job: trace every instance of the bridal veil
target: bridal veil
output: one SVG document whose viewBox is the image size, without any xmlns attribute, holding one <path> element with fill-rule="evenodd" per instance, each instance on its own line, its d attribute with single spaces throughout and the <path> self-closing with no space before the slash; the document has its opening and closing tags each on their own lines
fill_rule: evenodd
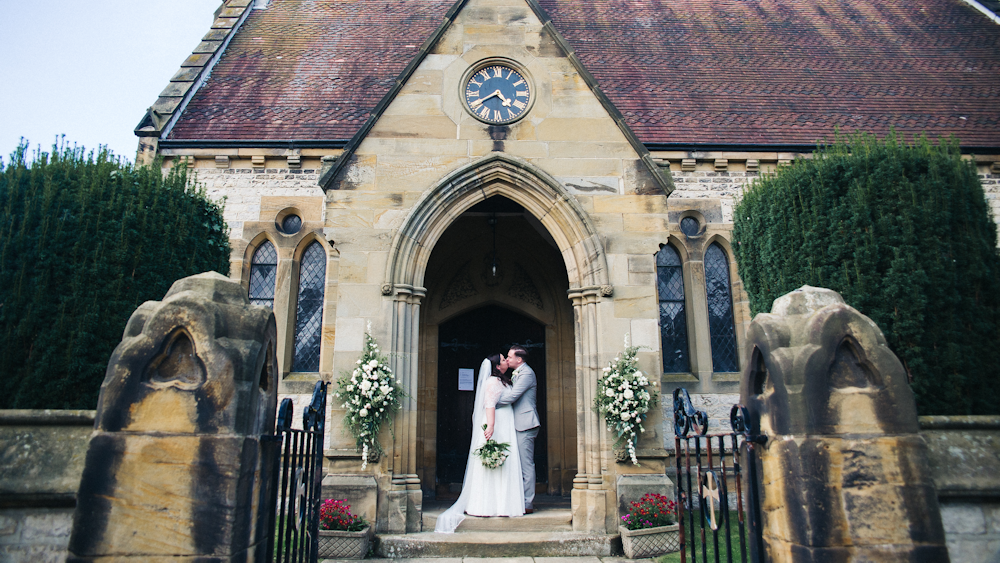
<svg viewBox="0 0 1000 563">
<path fill-rule="evenodd" d="M 438 517 L 434 532 L 453 533 L 466 516 L 465 511 L 468 505 L 471 493 L 468 484 L 475 440 L 470 443 L 470 449 L 467 459 L 466 471 L 463 480 L 463 486 L 459 497 L 453 505 Z M 487 381 L 492 373 L 492 365 L 487 357 L 480 366 L 476 388 L 474 412 L 471 422 L 473 426 L 473 433 L 483 430 L 475 427 L 477 421 L 482 420 L 484 396 Z"/>
</svg>

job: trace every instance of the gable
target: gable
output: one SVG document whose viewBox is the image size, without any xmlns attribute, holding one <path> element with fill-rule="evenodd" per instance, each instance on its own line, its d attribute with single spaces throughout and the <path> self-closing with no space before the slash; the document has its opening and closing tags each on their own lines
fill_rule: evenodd
<svg viewBox="0 0 1000 563">
<path fill-rule="evenodd" d="M 397 189 L 420 189 L 446 171 L 493 152 L 504 152 L 524 158 L 577 190 L 610 193 L 671 193 L 669 171 L 661 171 L 586 71 L 565 47 L 565 42 L 543 20 L 544 12 L 526 0 L 470 0 L 457 3 L 456 10 L 418 59 L 399 77 L 398 86 L 390 91 L 377 112 L 348 145 L 336 165 L 319 180 L 324 189 L 358 189 L 351 177 L 382 179 L 383 184 L 398 173 L 406 174 L 406 184 Z M 500 119 L 499 91 L 491 119 L 476 114 L 465 98 L 467 90 L 478 89 L 490 68 L 501 82 L 501 68 L 518 75 L 527 106 L 519 100 L 514 101 L 524 113 L 512 124 Z M 407 171 L 422 168 L 427 174 L 416 181 Z M 349 167 L 354 171 L 340 174 Z"/>
</svg>

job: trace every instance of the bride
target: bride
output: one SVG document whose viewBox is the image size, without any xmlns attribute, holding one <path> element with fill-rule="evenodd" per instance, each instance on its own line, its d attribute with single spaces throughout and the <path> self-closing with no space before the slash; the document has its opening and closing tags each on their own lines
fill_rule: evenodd
<svg viewBox="0 0 1000 563">
<path fill-rule="evenodd" d="M 462 490 L 457 502 L 438 517 L 434 532 L 452 533 L 464 519 L 466 514 L 476 516 L 522 516 L 524 512 L 524 498 L 521 468 L 514 423 L 513 409 L 510 405 L 496 406 L 505 386 L 511 386 L 511 380 L 507 373 L 507 362 L 505 356 L 497 354 L 487 357 L 480 367 L 472 422 L 473 433 Z M 496 469 L 487 469 L 473 452 L 491 437 L 497 442 L 509 444 L 508 456 L 502 466 Z M 483 424 L 488 425 L 484 433 Z"/>
</svg>

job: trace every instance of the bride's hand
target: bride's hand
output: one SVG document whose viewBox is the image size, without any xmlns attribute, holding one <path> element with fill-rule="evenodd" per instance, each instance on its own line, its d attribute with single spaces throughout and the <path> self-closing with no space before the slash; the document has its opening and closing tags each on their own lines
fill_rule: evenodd
<svg viewBox="0 0 1000 563">
<path fill-rule="evenodd" d="M 488 425 L 486 429 L 485 430 L 485 437 L 488 441 L 492 437 L 494 430 L 492 425 Z"/>
</svg>

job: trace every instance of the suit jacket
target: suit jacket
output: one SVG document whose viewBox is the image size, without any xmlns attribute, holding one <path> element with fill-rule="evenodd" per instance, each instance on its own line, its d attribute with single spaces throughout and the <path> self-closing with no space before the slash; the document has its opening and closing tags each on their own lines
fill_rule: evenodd
<svg viewBox="0 0 1000 563">
<path fill-rule="evenodd" d="M 540 426 L 536 403 L 537 399 L 537 379 L 533 370 L 525 363 L 513 373 L 513 385 L 509 388 L 505 388 L 499 400 L 498 405 L 512 404 L 514 413 L 515 430 L 520 431 L 526 431 Z"/>
</svg>

